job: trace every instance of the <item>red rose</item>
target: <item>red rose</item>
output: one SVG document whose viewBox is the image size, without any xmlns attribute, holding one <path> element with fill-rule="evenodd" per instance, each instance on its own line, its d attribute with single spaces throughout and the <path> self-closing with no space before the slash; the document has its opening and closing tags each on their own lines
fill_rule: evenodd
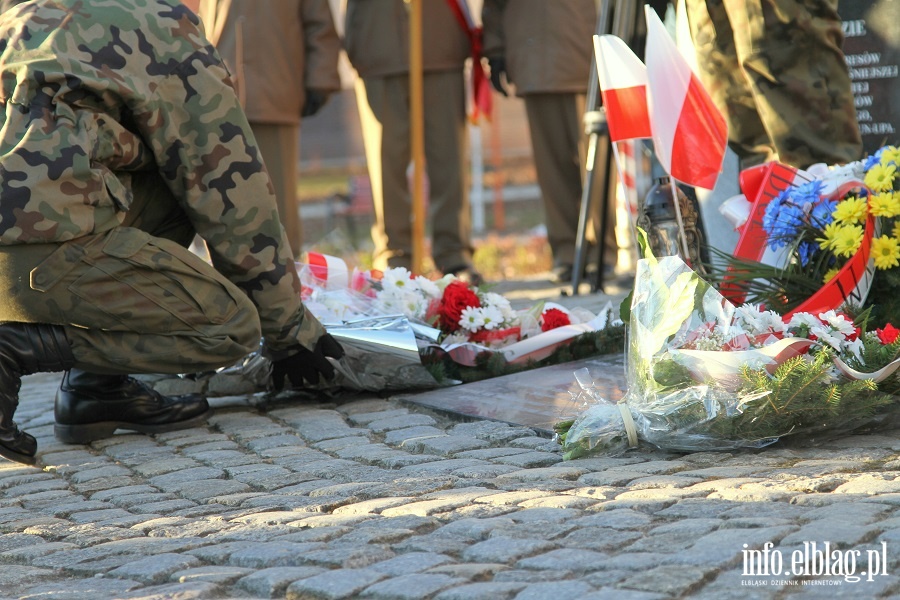
<svg viewBox="0 0 900 600">
<path fill-rule="evenodd" d="M 459 323 L 463 310 L 469 307 L 481 307 L 478 296 L 468 286 L 464 281 L 452 281 L 445 289 L 438 307 L 439 325 L 443 331 L 451 333 L 457 331 L 460 327 Z"/>
<path fill-rule="evenodd" d="M 888 322 L 884 329 L 876 329 L 876 333 L 880 342 L 884 345 L 893 344 L 897 339 L 898 335 L 900 335 L 900 329 L 896 328 Z"/>
<path fill-rule="evenodd" d="M 542 317 L 541 329 L 544 332 L 563 326 L 570 325 L 571 323 L 568 315 L 563 311 L 555 308 L 550 308 L 543 312 Z"/>
</svg>

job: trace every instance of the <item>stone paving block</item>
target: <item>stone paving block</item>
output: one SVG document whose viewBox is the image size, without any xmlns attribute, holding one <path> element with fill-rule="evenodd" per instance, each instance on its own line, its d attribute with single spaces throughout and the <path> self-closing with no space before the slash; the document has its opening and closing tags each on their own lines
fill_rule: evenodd
<svg viewBox="0 0 900 600">
<path fill-rule="evenodd" d="M 521 448 L 499 447 L 490 447 L 479 449 L 471 450 L 460 452 L 456 455 L 459 458 L 470 458 L 482 460 L 491 460 L 497 458 L 530 452 L 529 450 Z"/>
<path fill-rule="evenodd" d="M 339 600 L 358 597 L 359 592 L 374 583 L 382 579 L 383 575 L 372 569 L 357 569 L 349 568 L 324 572 L 295 582 L 289 585 L 286 591 L 286 600 Z"/>
<path fill-rule="evenodd" d="M 570 579 L 575 575 L 570 571 L 529 570 L 514 569 L 510 569 L 499 572 L 494 578 L 494 582 L 513 582 L 530 584 L 534 583 L 549 582 L 560 582 Z"/>
<path fill-rule="evenodd" d="M 436 596 L 434 600 L 510 600 L 514 598 L 518 592 L 525 588 L 528 584 L 524 583 L 506 582 L 479 582 L 462 585 L 445 590 Z"/>
<path fill-rule="evenodd" d="M 357 502 L 339 507 L 334 510 L 335 514 L 347 514 L 351 515 L 366 514 L 379 514 L 386 509 L 404 505 L 415 500 L 414 497 L 402 496 L 400 497 L 377 498 L 365 501 Z"/>
<path fill-rule="evenodd" d="M 414 574 L 401 576 L 381 581 L 370 586 L 361 593 L 360 598 L 376 600 L 421 600 L 429 598 L 445 589 L 452 588 L 467 582 L 441 574 L 429 574 Z"/>
<path fill-rule="evenodd" d="M 283 597 L 289 585 L 295 581 L 310 578 L 325 571 L 319 567 L 280 567 L 263 569 L 247 575 L 238 581 L 235 587 L 248 593 L 257 598 L 276 598 Z"/>
<path fill-rule="evenodd" d="M 532 451 L 493 458 L 493 462 L 515 466 L 525 469 L 532 469 L 544 467 L 550 467 L 562 463 L 562 458 L 560 454 L 556 453 L 537 451 Z M 565 475 L 560 474 L 559 477 L 574 480 L 585 472 L 577 467 L 566 466 L 564 469 Z"/>
<path fill-rule="evenodd" d="M 435 419 L 428 415 L 412 413 L 408 413 L 404 415 L 397 415 L 369 422 L 366 426 L 374 432 L 379 433 L 401 429 L 407 429 L 411 427 L 428 426 L 436 425 Z"/>
<path fill-rule="evenodd" d="M 196 502 L 202 502 L 213 499 L 219 496 L 250 492 L 253 489 L 247 484 L 234 480 L 212 479 L 199 479 L 201 480 L 188 481 L 170 484 L 168 489 L 187 498 Z"/>
<path fill-rule="evenodd" d="M 201 463 L 210 466 L 225 467 L 255 464 L 258 462 L 259 458 L 255 455 L 236 450 L 216 450 L 212 451 L 192 453 L 190 456 Z"/>
<path fill-rule="evenodd" d="M 466 451 L 485 448 L 489 446 L 489 442 L 478 438 L 466 436 L 438 436 L 404 443 L 403 447 L 411 452 L 429 454 L 441 456 L 452 456 Z"/>
<path fill-rule="evenodd" d="M 26 588 L 20 592 L 20 598 L 33 598 L 60 597 L 59 590 L 64 590 L 66 600 L 93 600 L 114 598 L 125 599 L 133 589 L 143 589 L 141 584 L 137 581 L 121 579 L 92 578 L 77 580 L 68 579 L 60 582 L 47 582 Z"/>
<path fill-rule="evenodd" d="M 130 517 L 134 515 L 123 509 L 115 508 L 110 509 L 87 511 L 69 515 L 70 520 L 75 523 L 96 523 L 119 517 Z"/>
<path fill-rule="evenodd" d="M 462 555 L 463 559 L 468 561 L 487 562 L 510 564 L 517 560 L 552 550 L 557 547 L 554 543 L 545 540 L 521 538 L 493 537 L 487 540 L 479 542 L 467 548 Z"/>
<path fill-rule="evenodd" d="M 119 600 L 168 600 L 172 599 L 183 600 L 201 600 L 221 598 L 221 590 L 217 584 L 203 581 L 192 581 L 183 583 L 170 583 L 138 589 L 121 596 Z"/>
<path fill-rule="evenodd" d="M 11 590 L 23 587 L 30 586 L 56 578 L 59 574 L 54 570 L 23 565 L 7 566 L 0 570 L 0 595 L 7 593 Z"/>
<path fill-rule="evenodd" d="M 537 508 L 566 509 L 585 509 L 597 504 L 601 499 L 581 497 L 563 494 L 551 495 L 546 497 L 536 498 L 524 501 L 519 506 L 526 509 Z"/>
<path fill-rule="evenodd" d="M 424 552 L 412 552 L 399 555 L 387 560 L 375 563 L 369 567 L 389 577 L 393 577 L 426 571 L 435 567 L 449 563 L 454 562 L 452 558 L 443 554 Z"/>
<path fill-rule="evenodd" d="M 585 528 L 577 527 L 558 542 L 561 546 L 578 548 L 600 552 L 608 551 L 615 551 L 627 547 L 630 543 L 643 537 L 643 533 L 632 531 L 624 531 L 610 528 L 590 527 Z"/>
<path fill-rule="evenodd" d="M 252 569 L 228 566 L 204 565 L 206 566 L 195 567 L 172 573 L 171 578 L 173 582 L 183 583 L 197 581 L 202 581 L 227 586 L 232 584 L 242 577 L 254 572 Z"/>
<path fill-rule="evenodd" d="M 384 439 L 385 443 L 394 446 L 405 447 L 405 444 L 414 442 L 418 440 L 426 439 L 436 437 L 447 437 L 448 435 L 445 431 L 436 427 L 425 425 L 419 425 L 390 431 L 385 434 Z"/>
<path fill-rule="evenodd" d="M 447 475 L 459 469 L 483 466 L 490 463 L 481 460 L 452 458 L 450 459 L 438 459 L 432 456 L 436 460 L 419 464 L 401 468 L 397 472 L 401 476 L 432 477 L 443 475 Z"/>
<path fill-rule="evenodd" d="M 4 491 L 4 495 L 8 497 L 15 497 L 26 496 L 40 492 L 51 490 L 64 490 L 69 488 L 69 484 L 64 480 L 52 478 L 48 479 L 41 479 L 8 487 Z"/>
<path fill-rule="evenodd" d="M 13 563 L 17 562 L 28 563 L 33 563 L 38 558 L 56 554 L 65 551 L 77 550 L 77 545 L 63 542 L 44 542 L 26 546 L 22 546 L 0 552 L 0 562 L 8 562 Z"/>
<path fill-rule="evenodd" d="M 811 522 L 781 539 L 781 543 L 785 545 L 801 543 L 805 541 L 818 541 L 823 542 L 828 541 L 838 545 L 843 548 L 852 547 L 870 539 L 881 530 L 877 524 L 867 525 L 858 523 L 854 520 L 849 520 L 838 518 L 829 518 Z"/>
<path fill-rule="evenodd" d="M 602 563 L 608 558 L 607 554 L 588 550 L 564 548 L 559 548 L 548 552 L 519 560 L 514 566 L 519 569 L 562 571 L 562 570 L 571 571 L 579 575 L 591 572 L 602 568 Z"/>
<path fill-rule="evenodd" d="M 567 598 L 581 598 L 594 591 L 594 588 L 585 582 L 576 580 L 567 580 L 569 581 L 549 582 L 541 582 L 530 584 L 515 597 L 515 600 L 541 600 L 558 597 Z"/>
<path fill-rule="evenodd" d="M 719 529 L 696 539 L 696 543 L 688 550 L 672 554 L 666 562 L 671 562 L 686 566 L 692 565 L 705 567 L 718 567 L 723 568 L 740 560 L 741 555 L 745 546 L 752 549 L 761 548 L 766 542 L 771 542 L 777 545 L 782 540 L 796 530 L 795 526 L 755 529 Z"/>
<path fill-rule="evenodd" d="M 701 586 L 701 584 L 715 576 L 716 571 L 714 567 L 710 567 L 675 565 L 661 565 L 630 578 L 621 583 L 620 587 L 668 595 L 677 597 L 686 595 Z"/>
<path fill-rule="evenodd" d="M 449 433 L 453 435 L 466 435 L 476 437 L 487 440 L 493 444 L 501 444 L 512 440 L 533 437 L 535 432 L 531 428 L 512 425 L 496 421 L 474 421 L 455 424 L 450 428 Z"/>
<path fill-rule="evenodd" d="M 313 552 L 318 551 L 324 546 L 319 543 L 262 542 L 244 544 L 243 547 L 233 548 L 228 557 L 228 564 L 234 566 L 259 569 L 264 568 L 291 566 L 303 566 L 307 563 L 306 556 Z"/>
<path fill-rule="evenodd" d="M 324 549 L 307 552 L 304 558 L 305 563 L 323 567 L 345 569 L 360 569 L 370 567 L 376 563 L 391 559 L 396 555 L 392 550 L 378 545 L 368 545 L 364 546 L 343 544 L 333 544 Z"/>
<path fill-rule="evenodd" d="M 605 587 L 580 597 L 579 600 L 664 600 L 670 597 L 663 594 Z"/>
<path fill-rule="evenodd" d="M 304 439 L 296 435 L 286 433 L 279 435 L 271 435 L 248 441 L 246 445 L 251 451 L 258 452 L 279 447 L 286 447 L 302 446 L 306 443 Z"/>
<path fill-rule="evenodd" d="M 78 471 L 68 476 L 70 480 L 75 483 L 83 483 L 97 479 L 107 478 L 115 476 L 131 476 L 131 470 L 115 464 L 108 464 L 99 467 Z"/>
<path fill-rule="evenodd" d="M 409 410 L 404 408 L 397 408 L 392 405 L 388 404 L 383 406 L 383 410 L 368 412 L 355 412 L 347 416 L 347 421 L 354 425 L 360 425 L 364 426 L 370 423 L 382 420 L 405 416 L 410 414 Z"/>
<path fill-rule="evenodd" d="M 508 465 L 486 464 L 481 465 L 469 466 L 451 471 L 450 475 L 473 480 L 482 480 L 486 483 L 496 484 L 496 477 L 521 470 L 517 467 Z"/>
<path fill-rule="evenodd" d="M 183 457 L 167 454 L 149 461 L 144 461 L 132 467 L 135 472 L 141 476 L 151 478 L 166 475 L 172 473 L 179 473 L 192 468 L 211 468 L 209 467 L 203 467 L 201 463 L 192 458 Z"/>
</svg>

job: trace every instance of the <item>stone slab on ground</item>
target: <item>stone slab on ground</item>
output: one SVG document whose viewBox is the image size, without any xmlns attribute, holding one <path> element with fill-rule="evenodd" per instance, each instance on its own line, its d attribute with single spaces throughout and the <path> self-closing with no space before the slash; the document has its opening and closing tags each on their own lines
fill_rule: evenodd
<svg viewBox="0 0 900 600">
<path fill-rule="evenodd" d="M 578 388 L 574 374 L 579 369 L 588 368 L 596 386 L 607 400 L 614 402 L 620 400 L 626 391 L 623 354 L 611 354 L 545 367 L 471 383 L 413 394 L 398 395 L 393 399 L 455 416 L 494 420 L 529 427 L 545 435 L 551 435 L 554 423 L 565 418 L 575 416 L 582 410 L 573 400 L 573 394 Z"/>
</svg>

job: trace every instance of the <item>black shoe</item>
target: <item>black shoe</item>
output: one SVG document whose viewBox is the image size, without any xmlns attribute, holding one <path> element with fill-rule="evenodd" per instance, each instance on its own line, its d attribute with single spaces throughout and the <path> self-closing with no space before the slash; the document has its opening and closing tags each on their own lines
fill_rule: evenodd
<svg viewBox="0 0 900 600">
<path fill-rule="evenodd" d="M 210 410 L 207 400 L 198 394 L 169 397 L 162 395 L 136 379 L 121 375 L 101 375 L 73 369 L 66 373 L 56 396 L 55 409 L 56 424 L 54 430 L 57 439 L 65 443 L 76 444 L 85 444 L 112 436 L 118 428 L 148 434 L 161 433 L 188 428 L 203 424 Z"/>
<path fill-rule="evenodd" d="M 0 326 L 0 456 L 10 460 L 32 466 L 36 461 L 37 442 L 33 436 L 19 430 L 13 418 L 17 405 L 22 376 L 34 373 L 65 370 L 74 364 L 69 344 L 62 327 L 53 325 L 20 323 L 5 323 Z"/>
<path fill-rule="evenodd" d="M 477 287 L 484 283 L 484 279 L 481 274 L 476 271 L 472 265 L 462 265 L 456 267 L 444 270 L 444 274 L 450 274 L 456 276 L 458 279 L 471 285 Z"/>
</svg>

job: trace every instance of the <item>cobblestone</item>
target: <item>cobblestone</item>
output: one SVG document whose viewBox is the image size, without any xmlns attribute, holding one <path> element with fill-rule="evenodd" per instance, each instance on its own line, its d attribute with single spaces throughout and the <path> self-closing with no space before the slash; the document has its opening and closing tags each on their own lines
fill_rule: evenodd
<svg viewBox="0 0 900 600">
<path fill-rule="evenodd" d="M 205 427 L 155 436 L 124 434 L 86 446 L 61 445 L 52 438 L 52 385 L 33 375 L 23 384 L 20 425 L 39 436 L 42 451 L 37 469 L 0 461 L 0 598 L 145 599 L 281 598 L 306 599 L 526 600 L 565 597 L 589 600 L 658 600 L 666 598 L 765 600 L 829 597 L 890 597 L 900 592 L 900 445 L 891 434 L 856 436 L 805 448 L 772 448 L 750 452 L 671 454 L 649 451 L 563 462 L 557 444 L 530 428 L 493 421 L 462 421 L 421 411 L 408 401 L 365 397 L 337 403 L 280 405 L 262 412 L 250 402 L 221 403 Z M 779 550 L 786 559 L 812 540 L 842 551 L 859 550 L 863 561 L 886 548 L 885 572 L 869 582 L 811 586 L 752 578 L 742 574 L 745 551 Z"/>
</svg>

